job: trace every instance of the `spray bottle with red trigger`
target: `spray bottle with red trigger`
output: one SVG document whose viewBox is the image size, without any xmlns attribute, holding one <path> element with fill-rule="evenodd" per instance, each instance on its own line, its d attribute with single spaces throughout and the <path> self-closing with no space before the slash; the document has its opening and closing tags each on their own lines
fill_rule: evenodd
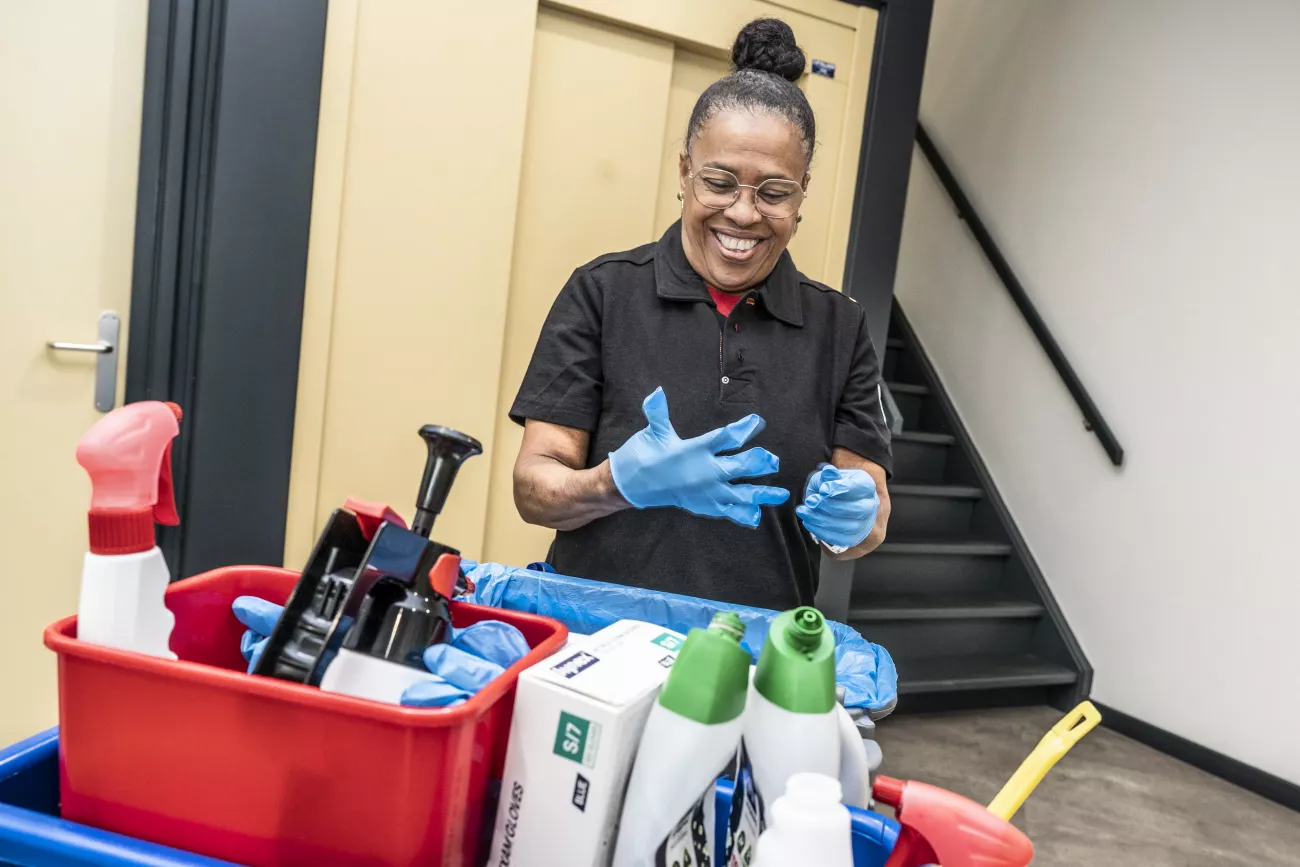
<svg viewBox="0 0 1300 867">
<path fill-rule="evenodd" d="M 78 463 L 89 473 L 92 485 L 91 507 L 88 514 L 90 549 L 85 556 L 78 611 L 77 637 L 81 640 L 175 660 L 168 646 L 175 619 L 163 600 L 171 576 L 155 541 L 154 523 L 178 525 L 170 461 L 172 441 L 179 432 L 180 407 L 170 403 L 147 401 L 121 406 L 97 422 L 80 440 L 76 453 Z"/>
</svg>

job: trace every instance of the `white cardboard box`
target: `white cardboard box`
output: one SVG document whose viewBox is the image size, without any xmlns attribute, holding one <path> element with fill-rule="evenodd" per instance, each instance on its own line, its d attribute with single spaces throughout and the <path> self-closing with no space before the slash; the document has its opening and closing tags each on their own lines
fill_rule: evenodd
<svg viewBox="0 0 1300 867">
<path fill-rule="evenodd" d="M 488 867 L 604 867 L 610 860 L 629 774 L 649 711 L 685 639 L 681 634 L 639 621 L 620 621 L 590 636 L 575 637 L 565 648 L 519 675 L 503 780 Z"/>
</svg>

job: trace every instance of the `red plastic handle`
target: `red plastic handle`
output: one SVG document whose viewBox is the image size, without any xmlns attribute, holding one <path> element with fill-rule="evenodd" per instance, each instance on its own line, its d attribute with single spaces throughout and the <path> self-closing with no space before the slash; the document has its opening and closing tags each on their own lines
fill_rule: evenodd
<svg viewBox="0 0 1300 867">
<path fill-rule="evenodd" d="M 456 582 L 459 575 L 459 570 L 461 559 L 459 555 L 445 553 L 440 555 L 429 573 L 430 584 L 433 590 L 440 594 L 448 600 L 452 599 Z"/>
<path fill-rule="evenodd" d="M 350 496 L 345 501 L 344 508 L 355 513 L 362 532 L 367 541 L 372 540 L 380 525 L 385 522 L 390 522 L 407 530 L 408 526 L 402 517 L 386 504 L 375 501 L 370 501 Z"/>
</svg>

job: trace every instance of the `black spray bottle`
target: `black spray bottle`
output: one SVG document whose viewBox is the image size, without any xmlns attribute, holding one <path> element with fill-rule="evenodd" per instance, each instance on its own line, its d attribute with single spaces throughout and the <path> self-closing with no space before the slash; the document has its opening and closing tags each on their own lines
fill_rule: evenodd
<svg viewBox="0 0 1300 867">
<path fill-rule="evenodd" d="M 447 640 L 450 629 L 450 601 L 459 574 L 460 552 L 428 538 L 435 519 L 443 507 L 462 462 L 483 451 L 477 439 L 447 428 L 427 424 L 419 432 L 427 447 L 428 454 L 411 529 L 387 507 L 352 500 L 332 516 L 254 672 L 299 682 L 320 684 L 321 689 L 398 705 L 405 688 L 429 677 L 421 657 L 428 646 Z M 339 647 L 337 636 L 345 632 L 341 647 L 332 659 L 330 649 Z"/>
</svg>

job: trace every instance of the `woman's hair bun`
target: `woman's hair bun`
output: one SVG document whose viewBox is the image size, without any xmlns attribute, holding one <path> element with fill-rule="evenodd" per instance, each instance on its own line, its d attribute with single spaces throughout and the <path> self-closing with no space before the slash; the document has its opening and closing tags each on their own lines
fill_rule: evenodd
<svg viewBox="0 0 1300 867">
<path fill-rule="evenodd" d="M 775 18 L 760 18 L 749 23 L 738 34 L 732 48 L 731 57 L 733 65 L 737 71 L 750 69 L 774 74 L 792 82 L 796 81 L 802 76 L 805 66 L 805 55 L 797 44 L 792 29 L 785 22 Z"/>
</svg>

